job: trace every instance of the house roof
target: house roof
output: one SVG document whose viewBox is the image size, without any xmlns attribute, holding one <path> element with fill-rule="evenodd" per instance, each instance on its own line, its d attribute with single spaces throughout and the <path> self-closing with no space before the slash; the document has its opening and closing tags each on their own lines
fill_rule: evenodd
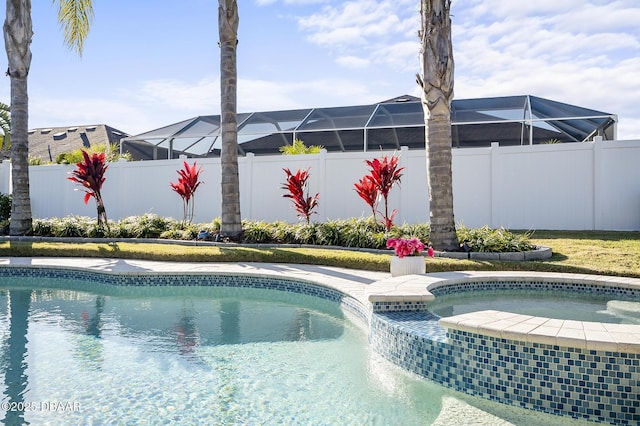
<svg viewBox="0 0 640 426">
<path fill-rule="evenodd" d="M 77 149 L 86 148 L 97 145 L 119 145 L 121 139 L 129 136 L 129 134 L 104 124 L 91 125 L 71 126 L 51 128 L 38 128 L 29 130 L 29 155 L 32 157 L 38 157 L 45 161 L 55 161 L 56 156 L 62 153 L 69 152 Z"/>
</svg>

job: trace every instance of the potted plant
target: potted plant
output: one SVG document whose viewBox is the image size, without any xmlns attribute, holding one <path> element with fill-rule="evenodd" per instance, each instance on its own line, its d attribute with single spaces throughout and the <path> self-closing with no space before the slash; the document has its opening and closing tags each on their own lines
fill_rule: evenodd
<svg viewBox="0 0 640 426">
<path fill-rule="evenodd" d="M 391 259 L 390 267 L 391 275 L 395 276 L 415 274 L 424 274 L 426 271 L 426 265 L 422 252 L 426 246 L 417 238 L 408 239 L 402 238 L 389 238 L 386 243 L 386 247 L 394 249 L 395 254 Z"/>
</svg>

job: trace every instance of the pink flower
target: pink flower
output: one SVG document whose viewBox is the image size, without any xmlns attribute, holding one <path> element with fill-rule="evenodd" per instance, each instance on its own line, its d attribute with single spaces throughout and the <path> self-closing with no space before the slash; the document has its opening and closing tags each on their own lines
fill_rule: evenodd
<svg viewBox="0 0 640 426">
<path fill-rule="evenodd" d="M 434 258 L 435 252 L 434 254 L 434 249 L 431 247 L 429 247 L 427 251 L 427 255 L 432 258 Z"/>
<path fill-rule="evenodd" d="M 418 238 L 407 239 L 399 238 L 391 238 L 387 240 L 386 245 L 387 248 L 393 248 L 396 255 L 400 258 L 407 256 L 418 255 L 424 250 L 425 246 Z"/>
</svg>

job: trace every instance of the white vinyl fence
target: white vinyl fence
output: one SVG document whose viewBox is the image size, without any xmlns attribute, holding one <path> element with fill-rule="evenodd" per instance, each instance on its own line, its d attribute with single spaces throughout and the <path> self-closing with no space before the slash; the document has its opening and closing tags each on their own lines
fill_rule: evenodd
<svg viewBox="0 0 640 426">
<path fill-rule="evenodd" d="M 453 175 L 455 220 L 469 227 L 491 226 L 519 229 L 606 230 L 640 230 L 640 141 L 598 141 L 594 142 L 507 147 L 453 149 Z M 281 220 L 292 222 L 298 220 L 289 198 L 283 198 L 282 184 L 285 180 L 283 169 L 310 169 L 309 189 L 312 194 L 319 193 L 319 206 L 312 220 L 319 221 L 371 215 L 369 208 L 358 196 L 352 185 L 368 172 L 365 160 L 394 154 L 389 152 L 354 152 L 288 156 L 249 156 L 239 158 L 242 218 L 268 221 Z M 170 189 L 169 182 L 176 182 L 184 159 L 110 163 L 103 190 L 108 217 L 115 220 L 149 212 L 182 219 L 182 199 Z M 66 179 L 75 166 L 49 165 L 29 168 L 33 218 L 60 217 L 70 215 L 96 216 L 95 201 L 83 204 L 83 193 L 73 190 L 78 186 Z M 429 222 L 429 208 L 425 151 L 404 149 L 400 153 L 400 166 L 405 168 L 401 185 L 391 191 L 390 207 L 399 209 L 395 223 Z M 195 223 L 205 223 L 220 215 L 220 158 L 197 159 L 203 167 L 201 178 L 204 182 L 196 193 Z M 0 164 L 0 192 L 10 193 L 10 161 Z"/>
</svg>

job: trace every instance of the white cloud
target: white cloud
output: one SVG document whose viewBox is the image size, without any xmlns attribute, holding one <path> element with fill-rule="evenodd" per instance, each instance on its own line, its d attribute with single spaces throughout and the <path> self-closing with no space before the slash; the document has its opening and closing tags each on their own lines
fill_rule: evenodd
<svg viewBox="0 0 640 426">
<path fill-rule="evenodd" d="M 406 5 L 407 1 L 391 1 L 355 0 L 345 2 L 337 6 L 326 6 L 319 12 L 307 17 L 299 17 L 298 22 L 300 28 L 311 33 L 308 38 L 313 43 L 329 47 L 344 47 L 365 44 L 376 38 L 387 38 L 391 35 L 406 32 L 406 22 L 401 12 L 405 11 L 401 6 Z"/>
<path fill-rule="evenodd" d="M 361 103 L 372 103 L 380 100 L 380 95 L 371 91 L 366 82 L 356 82 L 346 79 L 330 78 L 314 80 L 284 81 L 269 81 L 245 79 L 240 78 L 239 82 L 238 105 L 238 111 L 262 111 L 316 107 L 325 107 L 345 105 L 354 105 L 354 99 Z"/>
<path fill-rule="evenodd" d="M 640 20 L 640 6 L 631 2 L 569 1 L 565 2 L 543 1 L 529 4 L 491 0 L 483 0 L 464 4 L 454 12 L 454 55 L 456 62 L 456 98 L 531 94 L 607 112 L 619 114 L 619 136 L 623 138 L 640 138 L 640 109 L 634 101 L 640 97 L 640 80 L 636 77 L 640 69 L 640 32 L 636 24 L 630 27 L 631 20 Z M 616 16 L 617 23 L 613 22 L 611 16 Z"/>
<path fill-rule="evenodd" d="M 79 98 L 40 98 L 36 101 L 30 102 L 29 107 L 30 122 L 37 123 L 34 127 L 60 127 L 76 125 L 106 124 L 128 133 L 137 132 L 137 133 L 148 130 L 154 121 L 149 119 L 144 111 L 135 106 L 131 106 L 126 102 L 110 99 L 94 99 L 83 96 Z"/>
<path fill-rule="evenodd" d="M 199 81 L 194 84 L 189 84 L 186 82 L 171 80 L 154 80 L 145 82 L 140 91 L 136 96 L 147 103 L 160 103 L 171 106 L 171 108 L 180 110 L 180 109 L 191 112 L 196 111 L 210 110 L 214 108 L 220 97 L 220 84 L 219 79 L 207 78 Z"/>
<path fill-rule="evenodd" d="M 370 65 L 371 61 L 368 59 L 355 56 L 349 56 L 343 56 L 339 57 L 336 61 L 339 65 L 349 68 L 355 68 L 353 69 L 362 68 L 366 68 Z"/>
<path fill-rule="evenodd" d="M 32 122 L 39 123 L 32 127 L 51 127 L 88 124 L 107 124 L 132 134 L 139 134 L 199 115 L 210 115 L 219 114 L 220 92 L 218 78 L 207 78 L 192 84 L 186 81 L 170 80 L 147 81 L 141 84 L 138 90 L 120 91 L 114 99 L 88 99 L 84 96 L 76 98 L 55 99 L 39 96 L 37 101 L 30 102 L 30 116 Z M 240 78 L 238 84 L 238 112 L 247 112 L 292 109 L 325 106 L 351 105 L 355 103 L 371 103 L 381 100 L 384 96 L 371 90 L 365 82 L 355 82 L 345 79 L 330 78 L 307 81 L 268 81 L 256 79 Z"/>
</svg>

